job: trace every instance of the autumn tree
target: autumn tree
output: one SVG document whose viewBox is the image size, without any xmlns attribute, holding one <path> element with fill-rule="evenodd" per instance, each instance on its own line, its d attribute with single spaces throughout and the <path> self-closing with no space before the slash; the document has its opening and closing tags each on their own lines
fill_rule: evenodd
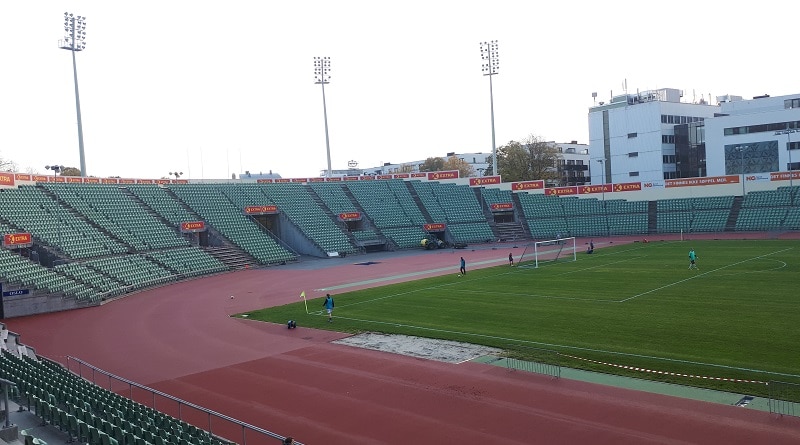
<svg viewBox="0 0 800 445">
<path fill-rule="evenodd" d="M 444 166 L 445 162 L 443 158 L 439 157 L 430 157 L 425 160 L 425 162 L 419 166 L 419 172 L 433 172 L 440 171 L 444 170 Z"/>
<path fill-rule="evenodd" d="M 401 164 L 397 171 L 399 173 L 410 173 L 413 171 L 413 167 L 411 164 L 403 163 L 405 164 Z"/>
<path fill-rule="evenodd" d="M 560 151 L 554 144 L 550 143 L 535 135 L 530 135 L 521 141 L 511 141 L 497 149 L 498 170 L 502 176 L 504 182 L 537 180 L 554 181 L 559 178 L 558 169 L 558 162 L 561 157 Z M 485 175 L 492 175 L 491 156 L 486 161 L 490 163 Z"/>
<path fill-rule="evenodd" d="M 63 176 L 77 176 L 77 177 L 81 176 L 81 170 L 75 167 L 66 167 L 61 170 L 60 175 Z"/>
<path fill-rule="evenodd" d="M 459 170 L 459 178 L 474 176 L 475 174 L 474 168 L 469 163 L 462 159 L 454 155 L 448 158 L 444 163 L 443 168 L 445 170 Z"/>
<path fill-rule="evenodd" d="M 0 156 L 0 171 L 7 172 L 13 172 L 17 171 L 17 166 L 15 162 L 9 159 L 3 158 L 5 157 Z"/>
</svg>

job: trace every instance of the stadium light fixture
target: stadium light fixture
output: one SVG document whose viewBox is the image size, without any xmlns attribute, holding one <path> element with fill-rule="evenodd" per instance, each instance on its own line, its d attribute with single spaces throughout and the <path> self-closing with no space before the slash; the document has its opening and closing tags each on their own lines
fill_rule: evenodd
<svg viewBox="0 0 800 445">
<path fill-rule="evenodd" d="M 490 96 L 491 123 L 492 139 L 492 169 L 493 175 L 498 175 L 495 131 L 493 97 L 493 91 L 492 76 L 498 74 L 499 70 L 498 45 L 497 39 L 480 43 L 482 61 L 483 59 L 482 70 L 484 76 L 489 76 Z"/>
<path fill-rule="evenodd" d="M 331 166 L 331 161 L 328 126 L 325 90 L 324 86 L 330 82 L 330 57 L 314 57 L 314 62 L 315 84 L 321 84 L 322 91 L 325 135 L 327 155 L 327 177 L 331 177 L 332 173 Z"/>
<path fill-rule="evenodd" d="M 47 169 L 45 170 L 49 170 L 53 171 L 54 179 L 56 175 L 56 174 L 61 172 L 66 168 L 62 165 L 47 165 L 45 168 Z"/>
<path fill-rule="evenodd" d="M 185 173 L 176 171 L 174 172 L 169 172 L 170 177 L 171 176 L 175 176 L 176 181 L 179 178 Z"/>
<path fill-rule="evenodd" d="M 63 39 L 59 40 L 59 48 L 71 51 L 72 55 L 74 82 L 78 132 L 80 163 L 81 176 L 88 176 L 86 170 L 84 148 L 82 124 L 77 73 L 75 52 L 85 50 L 86 24 L 86 17 L 64 12 L 64 27 L 65 35 Z"/>
<path fill-rule="evenodd" d="M 740 169 L 742 188 L 742 197 L 744 198 L 746 193 L 745 188 L 745 183 L 746 179 L 744 173 L 744 151 L 746 147 L 742 145 L 734 147 L 734 151 L 740 153 Z"/>
<path fill-rule="evenodd" d="M 790 187 L 793 187 L 792 161 L 791 156 L 791 149 L 792 151 L 791 142 L 791 134 L 794 133 L 799 132 L 800 130 L 794 129 L 789 129 L 785 130 L 776 131 L 774 135 L 783 135 L 783 134 L 787 135 L 788 140 L 787 144 L 788 158 L 788 169 L 787 169 L 789 173 Z"/>
</svg>

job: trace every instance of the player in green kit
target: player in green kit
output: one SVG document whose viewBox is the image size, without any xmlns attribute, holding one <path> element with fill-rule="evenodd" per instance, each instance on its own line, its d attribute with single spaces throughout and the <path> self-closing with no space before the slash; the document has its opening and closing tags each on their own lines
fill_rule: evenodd
<svg viewBox="0 0 800 445">
<path fill-rule="evenodd" d="M 689 251 L 689 262 L 690 260 L 689 269 L 694 269 L 699 270 L 699 269 L 696 263 L 697 257 L 697 256 L 693 248 Z"/>
</svg>

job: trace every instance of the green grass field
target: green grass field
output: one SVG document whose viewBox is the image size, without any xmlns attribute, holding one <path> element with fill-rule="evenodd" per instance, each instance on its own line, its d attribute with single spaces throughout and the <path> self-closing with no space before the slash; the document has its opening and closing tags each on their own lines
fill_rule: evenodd
<svg viewBox="0 0 800 445">
<path fill-rule="evenodd" d="M 517 358 L 552 362 L 571 367 L 765 396 L 767 389 L 763 383 L 730 382 L 627 370 L 604 363 L 638 367 L 667 372 L 723 378 L 800 383 L 800 294 L 800 241 L 754 240 L 635 243 L 596 250 L 592 256 L 579 252 L 578 261 L 543 262 L 538 269 L 503 266 L 471 271 L 462 278 L 455 274 L 336 295 L 335 323 L 329 324 L 321 309 L 322 299 L 308 300 L 309 315 L 301 302 L 247 313 L 248 318 L 280 323 L 293 318 L 301 326 L 349 332 L 373 331 L 449 339 L 498 347 Z M 689 248 L 697 250 L 699 271 L 687 270 Z"/>
</svg>

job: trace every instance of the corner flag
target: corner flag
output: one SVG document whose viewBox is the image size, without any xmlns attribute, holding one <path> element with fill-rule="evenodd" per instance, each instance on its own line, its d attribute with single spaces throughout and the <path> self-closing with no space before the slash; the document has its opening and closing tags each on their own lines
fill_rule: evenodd
<svg viewBox="0 0 800 445">
<path fill-rule="evenodd" d="M 305 291 L 302 291 L 300 295 L 303 300 L 307 314 L 308 314 L 308 311 L 306 298 Z"/>
</svg>

